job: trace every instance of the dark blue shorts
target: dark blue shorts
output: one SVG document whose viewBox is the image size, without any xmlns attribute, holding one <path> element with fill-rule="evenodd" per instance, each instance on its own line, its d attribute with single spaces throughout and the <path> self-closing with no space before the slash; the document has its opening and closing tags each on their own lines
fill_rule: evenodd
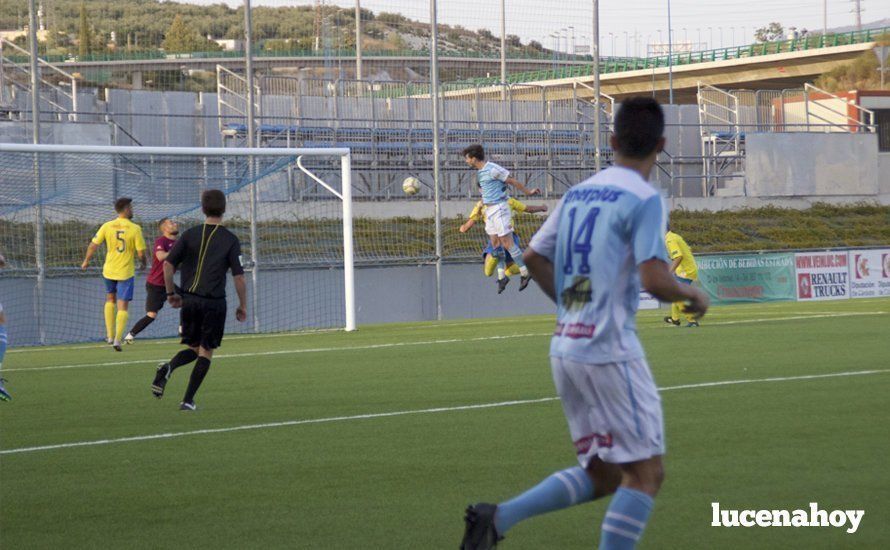
<svg viewBox="0 0 890 550">
<path fill-rule="evenodd" d="M 483 250 L 482 253 L 483 260 L 487 254 L 495 255 L 495 251 L 499 249 L 504 249 L 500 246 L 493 248 L 490 241 Z M 513 235 L 513 239 L 516 246 L 521 246 L 521 241 L 518 235 L 514 231 Z M 506 263 L 512 263 L 513 259 L 509 252 L 505 252 Z"/>
<path fill-rule="evenodd" d="M 692 279 L 684 278 L 676 275 L 674 276 L 677 281 L 686 284 L 691 285 L 695 282 Z"/>
<path fill-rule="evenodd" d="M 134 283 L 135 277 L 132 277 L 126 280 L 120 281 L 103 278 L 105 286 L 106 293 L 111 294 L 116 294 L 116 299 L 119 300 L 131 301 L 133 299 L 134 291 Z"/>
</svg>

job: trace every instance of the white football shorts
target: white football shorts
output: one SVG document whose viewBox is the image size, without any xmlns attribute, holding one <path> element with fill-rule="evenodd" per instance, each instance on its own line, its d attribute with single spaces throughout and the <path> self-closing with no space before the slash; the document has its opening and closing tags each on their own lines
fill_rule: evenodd
<svg viewBox="0 0 890 550">
<path fill-rule="evenodd" d="M 551 356 L 552 375 L 559 394 L 579 462 L 585 469 L 592 457 L 597 456 L 605 462 L 619 464 L 647 459 L 665 453 L 664 428 L 660 396 L 646 361 L 642 358 L 620 363 L 588 364 Z"/>
<path fill-rule="evenodd" d="M 512 219 L 510 208 L 508 202 L 504 202 L 492 205 L 485 206 L 485 230 L 488 235 L 505 236 L 513 232 Z"/>
</svg>

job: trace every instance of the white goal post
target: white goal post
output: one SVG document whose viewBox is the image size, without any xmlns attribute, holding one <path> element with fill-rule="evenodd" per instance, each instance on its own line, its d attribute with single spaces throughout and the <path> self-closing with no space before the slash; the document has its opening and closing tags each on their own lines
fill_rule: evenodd
<svg viewBox="0 0 890 550">
<path fill-rule="evenodd" d="M 349 148 L 227 148 L 47 145 L 0 143 L 0 248 L 11 264 L 0 276 L 34 280 L 33 308 L 41 344 L 60 340 L 45 335 L 59 332 L 59 320 L 46 318 L 50 309 L 43 303 L 47 298 L 58 301 L 58 294 L 81 292 L 73 287 L 59 291 L 59 279 L 82 277 L 73 261 L 85 246 L 84 235 L 115 216 L 111 205 L 120 195 L 134 198 L 135 220 L 141 222 L 149 248 L 154 237 L 152 223 L 169 216 L 190 223 L 200 223 L 200 191 L 210 188 L 221 188 L 230 200 L 225 218 L 242 241 L 250 242 L 242 250 L 252 283 L 253 332 L 273 332 L 306 328 L 341 327 L 350 332 L 356 329 L 351 157 Z M 79 340 L 78 331 L 66 325 L 64 341 Z M 342 297 L 332 284 L 342 266 Z M 305 279 L 316 285 L 302 296 L 298 287 Z M 286 308 L 315 307 L 311 315 L 290 311 Z M 320 287 L 330 294 L 314 305 Z M 262 310 L 265 302 L 267 310 L 278 308 L 270 317 Z M 94 261 L 90 269 L 97 272 L 102 264 Z M 306 273 L 325 281 L 313 283 Z M 259 289 L 265 292 L 264 302 L 259 302 Z"/>
</svg>

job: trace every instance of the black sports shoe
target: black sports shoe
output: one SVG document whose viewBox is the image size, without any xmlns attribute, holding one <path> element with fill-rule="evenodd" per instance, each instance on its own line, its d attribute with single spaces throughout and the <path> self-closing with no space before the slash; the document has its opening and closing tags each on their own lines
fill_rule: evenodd
<svg viewBox="0 0 890 550">
<path fill-rule="evenodd" d="M 169 363 L 162 363 L 157 369 L 156 374 L 151 389 L 153 395 L 159 399 L 163 396 L 166 384 L 172 374 L 172 370 Z"/>
<path fill-rule="evenodd" d="M 509 277 L 504 277 L 503 279 L 499 279 L 497 282 L 498 288 L 498 294 L 501 294 L 505 289 L 510 280 Z"/>
<path fill-rule="evenodd" d="M 180 410 L 183 411 L 196 411 L 196 404 L 193 402 L 189 403 L 185 402 L 181 402 L 180 406 Z"/>
<path fill-rule="evenodd" d="M 467 507 L 465 518 L 465 533 L 460 548 L 462 550 L 488 550 L 494 548 L 503 537 L 499 536 L 494 525 L 494 519 L 497 506 L 489 503 L 478 503 Z"/>
<path fill-rule="evenodd" d="M 681 321 L 672 319 L 673 318 L 669 316 L 665 316 L 667 317 L 664 317 L 664 322 L 671 325 L 680 326 L 680 322 Z"/>
<path fill-rule="evenodd" d="M 689 328 L 699 327 L 700 326 L 698 322 L 696 321 L 692 321 L 687 323 L 686 327 Z"/>
<path fill-rule="evenodd" d="M 524 290 L 532 279 L 531 275 L 526 275 L 528 276 L 522 276 L 521 279 L 519 289 L 520 292 Z"/>
</svg>

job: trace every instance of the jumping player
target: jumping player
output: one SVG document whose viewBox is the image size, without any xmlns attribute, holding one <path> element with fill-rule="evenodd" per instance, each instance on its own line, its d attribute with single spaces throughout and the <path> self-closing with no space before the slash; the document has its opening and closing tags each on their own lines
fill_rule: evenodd
<svg viewBox="0 0 890 550">
<path fill-rule="evenodd" d="M 554 473 L 538 485 L 501 504 L 478 503 L 467 508 L 462 550 L 492 549 L 514 524 L 531 517 L 613 495 L 601 527 L 599 550 L 633 550 L 642 535 L 664 475 L 661 457 L 665 451 L 661 402 L 636 332 L 635 319 L 641 286 L 657 298 L 665 302 L 687 301 L 686 311 L 700 317 L 708 308 L 708 297 L 694 287 L 678 283 L 671 274 L 663 239 L 665 223 L 663 199 L 646 181 L 663 146 L 664 115 L 658 103 L 652 98 L 633 98 L 624 102 L 617 114 L 611 142 L 616 165 L 570 189 L 530 243 L 525 261 L 542 290 L 557 304 L 557 323 L 550 347 L 552 375 L 565 412 L 579 465 Z"/>
<path fill-rule="evenodd" d="M 505 253 L 506 272 L 507 276 L 520 274 L 520 271 L 509 252 L 503 251 L 503 247 L 494 247 L 490 241 L 483 251 L 483 271 L 486 277 L 490 277 L 494 272 L 498 263 L 497 257 L 500 252 Z M 474 207 L 467 220 L 459 229 L 462 234 L 468 231 L 478 222 L 485 221 L 485 209 L 483 201 L 478 201 Z M 538 206 L 525 204 L 515 198 L 509 198 L 508 203 L 512 217 L 521 212 L 532 213 L 547 212 L 547 205 Z M 519 237 L 514 231 L 513 238 L 516 245 L 520 246 L 521 242 Z"/>
<path fill-rule="evenodd" d="M 508 202 L 507 185 L 513 186 L 524 193 L 531 196 L 540 194 L 540 190 L 527 188 L 522 183 L 511 177 L 506 169 L 490 161 L 486 162 L 483 145 L 475 144 L 464 149 L 463 154 L 466 164 L 477 171 L 477 181 L 482 193 L 482 198 L 485 208 L 485 229 L 490 239 L 492 247 L 497 255 L 498 265 L 498 293 L 503 292 L 509 281 L 506 275 L 506 256 L 504 251 L 509 252 L 519 267 L 521 275 L 520 292 L 526 288 L 531 278 L 522 258 L 522 251 L 513 238 L 512 219 Z M 502 247 L 503 251 L 498 252 L 498 247 Z"/>
</svg>

